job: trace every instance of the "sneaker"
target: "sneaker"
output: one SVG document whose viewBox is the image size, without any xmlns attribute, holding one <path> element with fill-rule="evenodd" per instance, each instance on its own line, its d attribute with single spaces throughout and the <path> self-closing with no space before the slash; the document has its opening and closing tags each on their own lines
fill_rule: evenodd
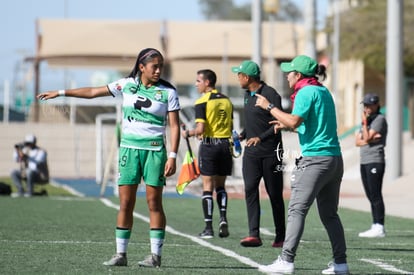
<svg viewBox="0 0 414 275">
<path fill-rule="evenodd" d="M 373 224 L 369 230 L 362 232 L 358 234 L 359 237 L 372 238 L 378 238 L 385 237 L 385 233 L 384 226 L 380 224 Z"/>
<path fill-rule="evenodd" d="M 275 241 L 272 243 L 272 247 L 275 248 L 279 248 L 283 247 L 284 242 L 282 241 Z"/>
<path fill-rule="evenodd" d="M 347 263 L 337 264 L 333 262 L 331 262 L 328 264 L 328 268 L 322 271 L 322 274 L 349 274 L 349 271 Z"/>
<path fill-rule="evenodd" d="M 219 236 L 220 238 L 224 238 L 229 236 L 228 225 L 227 221 L 224 219 L 223 218 L 220 222 L 219 227 Z"/>
<path fill-rule="evenodd" d="M 293 274 L 294 270 L 294 263 L 288 262 L 284 260 L 279 256 L 277 260 L 275 260 L 272 264 L 268 265 L 262 265 L 258 267 L 259 271 L 267 273 L 287 274 Z"/>
<path fill-rule="evenodd" d="M 114 255 L 109 261 L 105 261 L 103 264 L 103 265 L 110 266 L 127 266 L 127 257 L 124 255 L 118 253 Z"/>
<path fill-rule="evenodd" d="M 142 267 L 150 267 L 159 268 L 161 264 L 161 256 L 154 254 L 148 256 L 142 261 L 138 262 L 138 265 Z"/>
<path fill-rule="evenodd" d="M 245 247 L 258 247 L 262 245 L 262 242 L 260 238 L 258 237 L 254 237 L 251 236 L 243 238 L 240 242 L 240 244 Z"/>
<path fill-rule="evenodd" d="M 212 229 L 207 229 L 207 228 L 202 231 L 204 232 L 199 233 L 199 237 L 205 239 L 210 239 L 214 237 L 214 233 Z"/>
</svg>

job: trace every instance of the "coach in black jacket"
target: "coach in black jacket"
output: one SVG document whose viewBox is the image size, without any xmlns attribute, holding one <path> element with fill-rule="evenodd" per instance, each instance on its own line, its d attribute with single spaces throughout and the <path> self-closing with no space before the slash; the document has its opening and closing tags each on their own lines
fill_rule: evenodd
<svg viewBox="0 0 414 275">
<path fill-rule="evenodd" d="M 255 93 L 260 94 L 267 98 L 271 104 L 281 109 L 281 97 L 276 90 L 260 80 L 260 68 L 255 62 L 248 60 L 244 60 L 239 67 L 233 67 L 232 72 L 237 73 L 240 86 L 244 89 L 246 89 L 244 97 L 244 129 L 240 135 L 240 140 L 246 140 L 246 144 L 243 157 L 243 166 L 242 170 L 245 189 L 245 196 L 247 209 L 249 230 L 249 235 L 241 240 L 240 245 L 247 247 L 254 247 L 261 246 L 262 242 L 260 236 L 260 217 L 261 211 L 260 206 L 259 185 L 262 178 L 263 178 L 266 190 L 271 202 L 276 237 L 272 245 L 274 247 L 282 247 L 285 236 L 285 210 L 283 198 L 283 172 L 282 165 L 283 149 L 281 133 L 279 132 L 275 134 L 273 125 L 268 123 L 274 119 L 269 111 L 255 107 L 256 101 Z"/>
</svg>

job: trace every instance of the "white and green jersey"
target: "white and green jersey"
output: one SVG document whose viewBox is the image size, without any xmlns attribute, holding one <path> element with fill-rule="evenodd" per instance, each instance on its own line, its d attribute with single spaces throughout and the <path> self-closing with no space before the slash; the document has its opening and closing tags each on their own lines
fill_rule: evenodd
<svg viewBox="0 0 414 275">
<path fill-rule="evenodd" d="M 113 96 L 123 94 L 123 104 L 122 109 L 123 113 L 122 128 L 121 147 L 159 151 L 164 146 L 167 117 L 168 112 L 180 110 L 179 98 L 176 90 L 171 86 L 164 85 L 160 82 L 147 89 L 143 85 L 139 85 L 136 79 L 130 77 L 124 78 L 108 84 L 108 89 Z"/>
</svg>

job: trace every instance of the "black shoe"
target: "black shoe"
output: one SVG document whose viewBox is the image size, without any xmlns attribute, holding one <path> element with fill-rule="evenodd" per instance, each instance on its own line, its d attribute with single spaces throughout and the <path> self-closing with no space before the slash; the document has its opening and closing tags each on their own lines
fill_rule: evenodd
<svg viewBox="0 0 414 275">
<path fill-rule="evenodd" d="M 212 229 L 207 229 L 206 227 L 203 232 L 199 233 L 199 237 L 205 239 L 210 239 L 214 237 L 214 233 Z"/>
<path fill-rule="evenodd" d="M 219 227 L 219 236 L 220 238 L 224 238 L 229 236 L 228 225 L 227 221 L 224 219 L 223 218 L 220 222 Z"/>
</svg>

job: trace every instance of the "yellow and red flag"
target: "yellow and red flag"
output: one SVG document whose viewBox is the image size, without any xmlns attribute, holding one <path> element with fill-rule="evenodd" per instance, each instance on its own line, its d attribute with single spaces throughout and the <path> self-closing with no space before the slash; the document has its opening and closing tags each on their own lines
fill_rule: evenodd
<svg viewBox="0 0 414 275">
<path fill-rule="evenodd" d="M 198 165 L 191 148 L 188 136 L 188 134 L 186 138 L 185 138 L 187 146 L 187 151 L 183 161 L 182 167 L 179 175 L 177 184 L 176 185 L 176 190 L 179 195 L 182 195 L 186 186 L 190 184 L 191 182 L 199 177 L 200 173 Z M 185 132 L 186 128 L 185 124 L 180 125 Z"/>
<path fill-rule="evenodd" d="M 200 174 L 197 162 L 194 156 L 191 151 L 190 149 L 188 152 L 187 150 L 185 157 L 183 161 L 181 170 L 179 175 L 177 184 L 176 185 L 176 190 L 179 195 L 182 195 L 187 185 L 188 185 L 194 180 L 198 178 Z"/>
</svg>

